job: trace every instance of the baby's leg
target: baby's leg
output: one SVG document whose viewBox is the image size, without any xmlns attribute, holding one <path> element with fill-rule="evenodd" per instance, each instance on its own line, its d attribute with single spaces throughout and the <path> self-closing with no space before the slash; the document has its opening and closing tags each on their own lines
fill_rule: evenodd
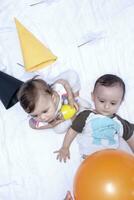
<svg viewBox="0 0 134 200">
<path fill-rule="evenodd" d="M 74 96 L 75 100 L 78 104 L 79 105 L 79 109 L 80 111 L 84 109 L 89 109 L 91 108 L 91 104 L 86 100 L 82 98 L 79 96 L 79 92 L 81 88 L 80 80 L 79 76 L 77 72 L 73 70 L 69 70 L 65 72 L 65 76 L 64 79 L 66 79 L 69 83 L 72 89 Z"/>
<path fill-rule="evenodd" d="M 73 70 L 68 70 L 64 72 L 57 76 L 53 81 L 54 82 L 57 80 L 62 79 L 67 80 L 70 85 L 73 92 L 74 96 L 78 96 L 79 94 L 80 88 L 81 90 L 80 80 L 79 76 L 77 72 Z"/>
</svg>

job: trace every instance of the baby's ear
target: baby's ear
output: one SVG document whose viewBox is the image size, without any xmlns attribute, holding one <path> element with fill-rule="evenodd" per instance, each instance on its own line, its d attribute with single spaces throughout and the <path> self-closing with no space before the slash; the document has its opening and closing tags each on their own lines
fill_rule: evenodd
<svg viewBox="0 0 134 200">
<path fill-rule="evenodd" d="M 94 94 L 95 93 L 91 92 L 91 98 L 93 102 L 94 100 Z"/>
<path fill-rule="evenodd" d="M 56 99 L 56 97 L 53 93 L 52 95 L 52 99 L 55 103 Z"/>
</svg>

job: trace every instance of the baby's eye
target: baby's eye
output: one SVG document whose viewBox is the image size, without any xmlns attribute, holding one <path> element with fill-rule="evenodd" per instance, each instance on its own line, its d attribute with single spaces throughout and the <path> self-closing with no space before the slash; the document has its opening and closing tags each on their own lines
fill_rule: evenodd
<svg viewBox="0 0 134 200">
<path fill-rule="evenodd" d="M 101 103 L 104 103 L 104 100 L 100 100 Z"/>
<path fill-rule="evenodd" d="M 49 110 L 45 110 L 41 113 L 47 113 L 48 111 Z"/>
<path fill-rule="evenodd" d="M 116 105 L 116 103 L 115 102 L 111 102 L 111 105 Z"/>
<path fill-rule="evenodd" d="M 37 118 L 37 115 L 31 115 L 31 117 L 36 118 Z"/>
</svg>

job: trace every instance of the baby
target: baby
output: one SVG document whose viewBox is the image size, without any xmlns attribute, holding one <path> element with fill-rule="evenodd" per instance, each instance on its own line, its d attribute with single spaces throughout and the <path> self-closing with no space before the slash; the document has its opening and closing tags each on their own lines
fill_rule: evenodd
<svg viewBox="0 0 134 200">
<path fill-rule="evenodd" d="M 75 71 L 71 70 L 69 70 L 65 72 L 56 77 L 55 79 L 51 81 L 51 84 L 49 84 L 43 80 L 37 77 L 35 77 L 25 82 L 21 87 L 18 93 L 18 99 L 23 109 L 32 117 L 29 121 L 29 124 L 31 128 L 38 129 L 44 129 L 51 128 L 55 127 L 56 132 L 65 132 L 70 126 L 72 122 L 73 117 L 70 119 L 65 121 L 60 111 L 62 105 L 65 104 L 69 104 L 73 107 L 74 106 L 76 110 L 77 111 L 78 111 L 81 103 L 80 100 L 79 96 L 80 84 L 80 80 L 78 75 Z M 87 102 L 83 100 L 83 102 L 87 103 L 87 108 L 89 104 Z M 59 124 L 62 122 L 62 125 Z"/>
<path fill-rule="evenodd" d="M 112 148 L 116 149 L 121 148 L 120 145 L 121 141 L 123 140 L 122 137 L 125 139 L 134 152 L 134 135 L 133 133 L 134 129 L 134 125 L 123 119 L 116 114 L 121 104 L 124 99 L 125 93 L 125 85 L 122 79 L 115 75 L 110 74 L 106 74 L 98 78 L 94 86 L 93 92 L 91 94 L 94 105 L 94 109 L 90 110 L 84 110 L 78 114 L 73 122 L 71 127 L 66 134 L 61 148 L 54 153 L 58 153 L 57 157 L 60 161 L 65 160 L 70 158 L 70 154 L 69 147 L 74 139 L 78 134 L 78 139 L 79 143 L 80 151 L 82 158 L 86 158 L 90 154 L 103 149 Z"/>
</svg>

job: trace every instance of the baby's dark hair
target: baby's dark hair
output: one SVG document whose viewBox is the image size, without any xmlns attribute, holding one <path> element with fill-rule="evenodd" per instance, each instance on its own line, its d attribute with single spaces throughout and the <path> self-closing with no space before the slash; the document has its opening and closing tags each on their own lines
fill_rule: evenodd
<svg viewBox="0 0 134 200">
<path fill-rule="evenodd" d="M 35 76 L 31 79 L 23 83 L 19 90 L 17 94 L 18 99 L 20 103 L 20 104 L 24 110 L 28 113 L 30 113 L 34 111 L 36 103 L 38 99 L 40 94 L 48 95 L 52 95 L 53 93 L 53 91 L 50 85 L 48 84 L 43 80 L 39 78 L 36 77 L 39 75 Z"/>
<path fill-rule="evenodd" d="M 126 90 L 124 81 L 119 77 L 115 75 L 111 74 L 106 74 L 102 76 L 97 79 L 94 86 L 94 92 L 97 86 L 98 85 L 102 85 L 107 87 L 111 87 L 116 85 L 120 85 L 121 86 L 123 90 L 123 94 L 122 99 L 123 101 L 125 94 Z"/>
</svg>

